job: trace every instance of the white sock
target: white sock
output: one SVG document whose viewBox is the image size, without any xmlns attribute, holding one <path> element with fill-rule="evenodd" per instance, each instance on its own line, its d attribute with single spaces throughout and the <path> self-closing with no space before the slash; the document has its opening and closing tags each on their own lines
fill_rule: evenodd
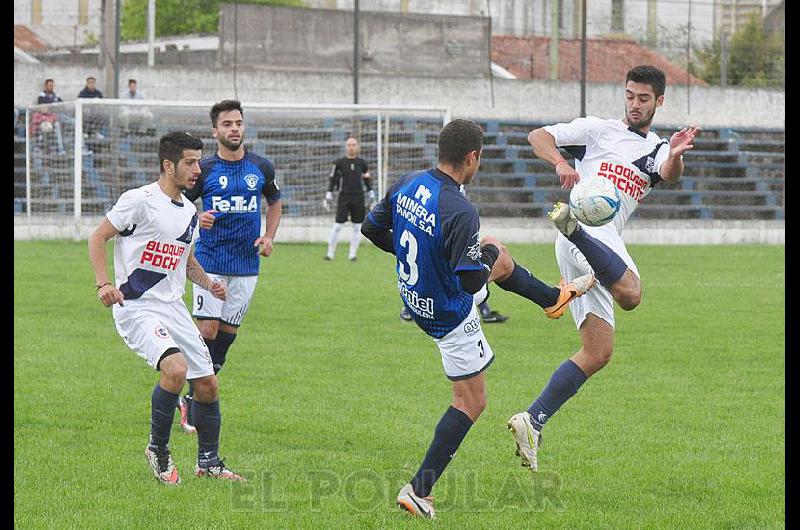
<svg viewBox="0 0 800 530">
<path fill-rule="evenodd" d="M 334 223 L 329 239 L 328 246 L 327 257 L 333 258 L 335 254 L 335 251 L 338 239 L 338 235 L 339 231 L 344 227 L 344 223 Z"/>
<path fill-rule="evenodd" d="M 353 223 L 352 226 L 353 231 L 351 237 L 349 256 L 350 259 L 355 258 L 360 244 L 361 239 L 361 235 L 360 231 L 361 227 L 361 223 Z"/>
</svg>

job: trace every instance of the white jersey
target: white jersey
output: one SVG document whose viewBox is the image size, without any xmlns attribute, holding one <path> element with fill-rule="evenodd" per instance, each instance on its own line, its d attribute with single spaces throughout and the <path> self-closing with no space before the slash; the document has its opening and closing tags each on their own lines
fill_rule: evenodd
<svg viewBox="0 0 800 530">
<path fill-rule="evenodd" d="M 120 233 L 115 239 L 114 257 L 116 286 L 123 292 L 125 301 L 134 299 L 173 302 L 181 299 L 184 294 L 187 264 L 194 232 L 198 221 L 195 204 L 183 197 L 181 202 L 176 202 L 164 193 L 157 182 L 124 192 L 106 216 L 110 222 Z"/>
<path fill-rule="evenodd" d="M 557 146 L 565 149 L 576 157 L 575 168 L 581 179 L 593 176 L 600 176 L 610 179 L 620 191 L 622 200 L 620 210 L 613 221 L 617 233 L 621 235 L 625 223 L 643 198 L 648 195 L 654 185 L 661 179 L 660 170 L 669 153 L 669 142 L 660 138 L 651 131 L 645 135 L 618 119 L 602 119 L 594 117 L 576 118 L 570 123 L 562 123 L 544 127 L 554 138 Z"/>
</svg>

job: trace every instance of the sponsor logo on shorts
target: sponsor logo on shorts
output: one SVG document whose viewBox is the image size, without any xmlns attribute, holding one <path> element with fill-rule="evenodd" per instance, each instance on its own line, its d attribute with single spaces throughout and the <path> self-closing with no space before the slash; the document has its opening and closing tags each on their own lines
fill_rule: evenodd
<svg viewBox="0 0 800 530">
<path fill-rule="evenodd" d="M 169 334 L 165 327 L 158 325 L 155 330 L 155 335 L 160 338 L 166 338 L 170 335 Z"/>
<path fill-rule="evenodd" d="M 475 318 L 464 324 L 464 330 L 467 335 L 471 336 L 480 331 L 480 319 L 477 315 Z"/>
</svg>

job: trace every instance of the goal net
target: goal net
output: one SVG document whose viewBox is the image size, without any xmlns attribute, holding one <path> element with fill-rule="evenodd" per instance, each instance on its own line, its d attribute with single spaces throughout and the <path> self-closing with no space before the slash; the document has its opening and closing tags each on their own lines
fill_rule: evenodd
<svg viewBox="0 0 800 530">
<path fill-rule="evenodd" d="M 85 99 L 72 102 L 28 107 L 26 117 L 25 197 L 15 197 L 15 238 L 56 237 L 85 238 L 123 192 L 157 180 L 159 172 L 157 149 L 159 137 L 174 130 L 187 131 L 204 139 L 203 157 L 213 154 L 217 145 L 212 136 L 209 112 L 213 102 L 174 102 L 146 100 Z M 394 181 L 407 172 L 434 166 L 437 158 L 437 134 L 449 117 L 448 109 L 355 105 L 273 105 L 243 102 L 245 128 L 244 143 L 247 149 L 272 160 L 282 195 L 283 217 L 279 234 L 281 241 L 324 241 L 334 216 L 322 207 L 333 162 L 345 154 L 345 141 L 350 134 L 359 140 L 361 157 L 367 161 L 376 192 L 380 198 Z"/>
</svg>

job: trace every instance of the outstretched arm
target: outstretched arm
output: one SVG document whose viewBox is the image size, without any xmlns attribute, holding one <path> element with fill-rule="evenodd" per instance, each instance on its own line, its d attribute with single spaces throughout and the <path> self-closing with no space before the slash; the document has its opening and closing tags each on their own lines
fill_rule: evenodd
<svg viewBox="0 0 800 530">
<path fill-rule="evenodd" d="M 682 175 L 684 168 L 682 157 L 683 153 L 693 148 L 693 141 L 695 137 L 700 131 L 699 127 L 692 126 L 682 129 L 671 136 L 669 144 L 669 154 L 666 160 L 662 163 L 659 174 L 665 182 L 676 182 Z"/>
</svg>

